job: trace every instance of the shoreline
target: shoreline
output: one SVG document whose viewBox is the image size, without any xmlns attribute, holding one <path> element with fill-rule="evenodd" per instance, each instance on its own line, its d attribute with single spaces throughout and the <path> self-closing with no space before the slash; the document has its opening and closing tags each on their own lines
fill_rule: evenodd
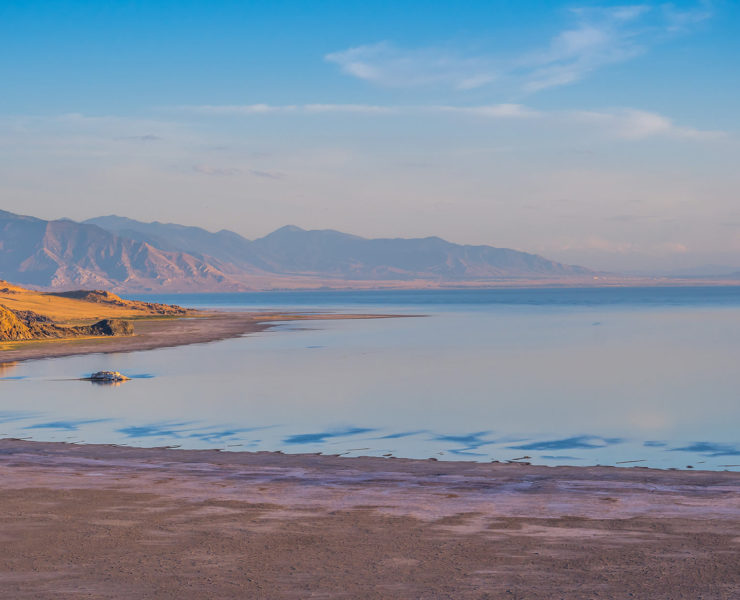
<svg viewBox="0 0 740 600">
<path fill-rule="evenodd" d="M 5 509 L 0 516 L 0 587 L 11 597 L 49 598 L 84 591 L 95 597 L 135 598 L 352 597 L 375 598 L 555 598 L 569 597 L 732 598 L 740 589 L 740 473 L 660 470 L 635 467 L 548 467 L 501 463 L 439 462 L 427 460 L 191 450 L 36 442 L 0 439 L 0 500 Z"/>
<path fill-rule="evenodd" d="M 32 340 L 17 342 L 4 342 L 0 344 L 0 365 L 18 362 L 99 353 L 133 352 L 219 341 L 268 330 L 277 322 L 315 320 L 368 319 L 377 318 L 398 318 L 410 315 L 324 313 L 320 314 L 289 313 L 231 312 L 208 311 L 203 313 L 181 317 L 140 318 L 133 321 L 136 334 L 132 336 L 110 336 Z M 11 349 L 1 349 L 3 345 Z"/>
</svg>

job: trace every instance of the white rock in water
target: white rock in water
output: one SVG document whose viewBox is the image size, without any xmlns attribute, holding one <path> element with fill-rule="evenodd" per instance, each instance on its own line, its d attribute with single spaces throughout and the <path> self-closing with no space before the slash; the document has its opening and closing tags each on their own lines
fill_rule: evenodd
<svg viewBox="0 0 740 600">
<path fill-rule="evenodd" d="M 98 371 L 100 372 L 93 373 L 90 377 L 91 380 L 100 381 L 123 381 L 131 379 L 125 376 L 117 371 Z"/>
</svg>

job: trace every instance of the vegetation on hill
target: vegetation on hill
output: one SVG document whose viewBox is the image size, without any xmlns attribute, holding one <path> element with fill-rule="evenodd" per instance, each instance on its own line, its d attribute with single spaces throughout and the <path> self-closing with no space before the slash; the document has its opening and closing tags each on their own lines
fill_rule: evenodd
<svg viewBox="0 0 740 600">
<path fill-rule="evenodd" d="M 126 300 L 108 292 L 99 290 L 81 290 L 56 294 L 39 292 L 22 288 L 0 280 L 0 342 L 80 337 L 133 335 L 134 329 L 129 319 L 146 317 L 183 316 L 193 312 L 178 306 Z"/>
</svg>

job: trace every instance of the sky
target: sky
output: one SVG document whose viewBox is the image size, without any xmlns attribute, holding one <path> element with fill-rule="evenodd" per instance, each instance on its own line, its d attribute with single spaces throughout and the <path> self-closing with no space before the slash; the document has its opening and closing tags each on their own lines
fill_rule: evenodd
<svg viewBox="0 0 740 600">
<path fill-rule="evenodd" d="M 640 3 L 513 1 L 194 1 L 17 0 L 0 5 L 0 209 L 41 217 L 82 219 L 109 214 L 234 231 L 253 239 L 289 223 L 309 229 L 334 229 L 369 237 L 420 237 L 436 235 L 455 242 L 509 247 L 592 268 L 651 273 L 740 268 L 740 3 L 728 0 Z"/>
</svg>

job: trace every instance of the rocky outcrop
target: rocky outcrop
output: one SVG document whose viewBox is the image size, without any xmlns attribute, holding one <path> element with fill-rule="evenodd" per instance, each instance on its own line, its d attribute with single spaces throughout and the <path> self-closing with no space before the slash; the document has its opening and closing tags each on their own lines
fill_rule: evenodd
<svg viewBox="0 0 740 600">
<path fill-rule="evenodd" d="M 14 312 L 0 304 L 0 341 L 12 341 L 33 339 L 32 334 L 27 325 L 22 321 L 18 317 Z"/>
<path fill-rule="evenodd" d="M 0 304 L 0 342 L 7 341 L 16 341 L 94 336 L 118 336 L 133 335 L 134 331 L 132 322 L 120 319 L 104 319 L 89 326 L 72 326 L 66 327 L 56 323 L 48 317 L 29 311 L 14 311 Z"/>
<path fill-rule="evenodd" d="M 132 322 L 120 319 L 104 319 L 90 326 L 89 329 L 91 335 L 102 335 L 111 336 L 118 335 L 120 336 L 133 335 L 134 331 Z"/>
<path fill-rule="evenodd" d="M 100 372 L 93 373 L 88 379 L 95 382 L 112 383 L 126 381 L 131 379 L 117 371 L 98 371 Z"/>
<path fill-rule="evenodd" d="M 105 290 L 72 290 L 74 291 L 59 292 L 48 294 L 54 296 L 83 300 L 88 302 L 92 302 L 104 304 L 109 304 L 119 306 L 126 306 L 127 303 L 120 297 L 112 293 Z"/>
</svg>

